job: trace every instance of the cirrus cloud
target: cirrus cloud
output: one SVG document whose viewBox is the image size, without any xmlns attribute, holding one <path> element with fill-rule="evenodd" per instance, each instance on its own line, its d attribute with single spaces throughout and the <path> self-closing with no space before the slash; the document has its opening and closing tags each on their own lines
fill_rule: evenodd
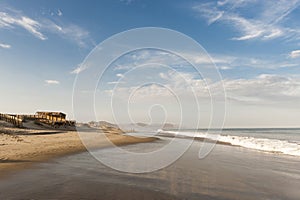
<svg viewBox="0 0 300 200">
<path fill-rule="evenodd" d="M 194 5 L 192 8 L 200 17 L 206 19 L 209 25 L 218 22 L 231 26 L 242 35 L 231 38 L 234 40 L 249 40 L 253 39 L 268 40 L 281 37 L 296 40 L 300 40 L 300 28 L 291 25 L 288 21 L 288 16 L 299 6 L 300 2 L 299 0 L 295 0 L 267 1 L 243 0 L 245 1 L 226 0 L 224 1 L 212 1 L 208 3 L 202 3 Z M 253 12 L 251 19 L 248 12 L 254 7 L 260 10 L 260 12 Z"/>
<path fill-rule="evenodd" d="M 9 8 L 0 8 L 0 29 L 15 30 L 18 28 L 21 28 L 31 34 L 35 37 L 41 40 L 48 40 L 47 34 L 50 33 L 55 34 L 62 38 L 73 42 L 81 47 L 86 47 L 89 45 L 93 44 L 93 42 L 88 31 L 77 25 L 66 21 L 61 18 L 54 21 L 54 20 L 42 17 L 34 18 L 28 16 L 24 14 L 20 11 Z M 58 16 L 62 17 L 62 12 L 59 10 Z"/>
<path fill-rule="evenodd" d="M 36 37 L 42 40 L 46 40 L 47 38 L 45 35 L 40 32 L 41 26 L 41 24 L 37 21 L 30 18 L 26 16 L 15 13 L 0 12 L 0 28 L 4 28 L 3 27 L 7 28 L 11 28 L 11 29 L 17 26 L 21 27 L 26 30 L 32 34 Z"/>
</svg>

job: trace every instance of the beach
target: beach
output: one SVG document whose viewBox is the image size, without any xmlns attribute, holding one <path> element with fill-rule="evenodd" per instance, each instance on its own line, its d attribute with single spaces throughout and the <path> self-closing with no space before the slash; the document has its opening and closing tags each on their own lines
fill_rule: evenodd
<svg viewBox="0 0 300 200">
<path fill-rule="evenodd" d="M 0 127 L 0 176 L 6 175 L 10 172 L 17 170 L 23 169 L 32 165 L 32 164 L 67 155 L 87 151 L 81 140 L 77 131 L 68 131 L 39 129 L 24 129 L 16 128 L 4 122 L 1 122 Z M 124 135 L 118 129 L 108 129 L 104 130 L 98 130 L 101 137 L 99 142 L 99 137 L 97 137 L 98 140 L 94 148 L 100 148 L 107 147 L 112 145 L 124 145 L 142 142 L 149 142 L 154 140 L 157 138 L 140 138 Z M 114 144 L 111 144 L 104 140 L 107 138 L 107 139 Z"/>
<path fill-rule="evenodd" d="M 160 170 L 151 173 L 135 174 L 120 172 L 107 167 L 96 160 L 87 152 L 66 156 L 36 165 L 32 168 L 15 173 L 11 176 L 0 180 L 0 199 L 113 199 L 180 199 L 196 200 L 203 199 L 221 200 L 230 199 L 276 199 L 295 200 L 299 199 L 300 171 L 299 158 L 295 157 L 268 153 L 226 145 L 217 145 L 211 153 L 204 159 L 198 159 L 198 153 L 203 143 L 199 141 L 195 141 L 189 150 L 179 159 L 174 163 Z M 135 144 L 121 147 L 125 150 L 134 152 L 164 146 L 171 138 L 161 138 L 161 140 L 150 143 Z M 114 153 L 110 147 L 95 151 L 110 154 Z M 186 145 L 187 139 L 177 140 L 177 146 Z M 120 154 L 118 160 L 125 158 Z"/>
<path fill-rule="evenodd" d="M 154 199 L 171 200 L 183 199 L 194 200 L 256 199 L 275 199 L 298 200 L 300 195 L 299 189 L 300 183 L 300 158 L 297 153 L 299 142 L 299 129 L 232 129 L 224 130 L 215 146 L 209 154 L 203 158 L 199 159 L 199 152 L 206 140 L 203 138 L 205 130 L 196 130 L 196 138 L 192 138 L 193 130 L 187 130 L 177 132 L 178 138 L 170 137 L 175 131 L 166 131 L 158 133 L 147 133 L 143 132 L 125 133 L 117 128 L 102 128 L 101 130 L 85 126 L 78 127 L 78 131 L 23 129 L 16 128 L 2 123 L 0 138 L 0 170 L 0 199 L 67 199 L 104 199 L 115 200 L 119 199 L 132 200 L 139 199 L 150 200 Z M 94 158 L 106 157 L 121 164 L 127 171 L 135 171 L 139 165 L 140 159 L 130 159 L 127 153 L 139 154 L 152 152 L 166 147 L 171 142 L 175 143 L 173 147 L 159 154 L 157 161 L 169 158 L 179 149 L 191 145 L 179 158 L 157 170 L 146 173 L 128 173 L 116 170 Z M 119 146 L 123 151 L 116 151 L 115 145 Z M 89 153 L 84 147 L 89 146 Z M 288 146 L 290 151 L 285 151 Z"/>
</svg>

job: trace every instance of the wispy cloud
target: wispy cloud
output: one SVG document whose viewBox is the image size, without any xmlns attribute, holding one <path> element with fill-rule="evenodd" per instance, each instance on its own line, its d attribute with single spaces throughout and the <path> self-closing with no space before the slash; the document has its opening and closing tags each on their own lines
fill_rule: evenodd
<svg viewBox="0 0 300 200">
<path fill-rule="evenodd" d="M 78 74 L 87 69 L 88 69 L 88 65 L 86 64 L 82 64 L 82 63 L 78 65 L 75 69 L 71 71 L 71 74 Z"/>
<path fill-rule="evenodd" d="M 170 52 L 161 51 L 147 50 L 140 50 L 126 55 L 116 63 L 114 63 L 115 67 L 114 68 L 115 71 L 120 71 L 132 69 L 132 68 L 145 65 L 146 64 L 150 64 L 159 66 L 163 67 L 170 67 L 183 68 L 187 65 L 191 65 L 186 61 L 204 66 L 210 67 L 214 67 L 214 63 L 219 67 L 226 69 L 230 68 L 231 63 L 238 58 L 232 56 L 212 54 L 210 56 L 204 53 L 195 52 L 189 51 L 191 52 L 187 52 L 181 51 L 178 55 Z"/>
<path fill-rule="evenodd" d="M 128 5 L 134 2 L 136 0 L 120 0 L 120 2 L 125 3 L 127 5 Z"/>
<path fill-rule="evenodd" d="M 45 80 L 45 84 L 48 85 L 57 85 L 61 83 L 57 80 Z"/>
<path fill-rule="evenodd" d="M 2 43 L 0 43 L 0 48 L 8 49 L 11 48 L 11 45 Z"/>
<path fill-rule="evenodd" d="M 82 47 L 86 47 L 92 43 L 89 32 L 81 27 L 77 25 L 69 23 L 59 22 L 61 23 L 56 23 L 52 21 L 47 19 L 43 19 L 42 22 L 43 22 L 43 26 L 42 27 L 47 31 L 56 34 L 65 39 L 68 40 L 75 42 L 78 46 Z"/>
<path fill-rule="evenodd" d="M 11 29 L 17 26 L 21 27 L 29 32 L 39 39 L 44 40 L 48 38 L 43 34 L 40 32 L 41 26 L 41 24 L 37 21 L 30 18 L 26 16 L 21 15 L 18 13 L 14 13 L 0 12 L 0 28 L 9 28 Z"/>
<path fill-rule="evenodd" d="M 108 86 L 109 85 L 122 84 L 126 82 L 120 81 L 110 81 L 112 82 L 107 82 Z"/>
<path fill-rule="evenodd" d="M 237 37 L 233 37 L 234 40 L 245 40 L 256 39 L 267 40 L 282 37 L 292 39 L 300 39 L 300 29 L 296 27 L 292 27 L 286 20 L 289 15 L 299 6 L 300 0 L 295 0 L 267 1 L 245 0 L 238 1 L 228 0 L 223 1 L 218 1 L 214 2 L 197 4 L 192 9 L 198 13 L 202 17 L 206 19 L 209 25 L 218 22 L 231 25 L 235 29 L 241 33 L 241 35 Z M 243 12 L 240 10 L 246 10 L 253 13 L 251 18 L 247 17 L 248 12 Z M 253 11 L 253 7 L 260 10 L 261 12 Z M 239 8 L 245 8 L 243 9 L 237 9 Z"/>
<path fill-rule="evenodd" d="M 181 56 L 188 60 L 200 65 L 204 67 L 216 67 L 221 70 L 228 70 L 240 67 L 244 67 L 266 69 L 274 69 L 292 67 L 300 66 L 299 62 L 295 60 L 290 59 L 286 59 L 286 55 L 282 55 L 258 57 L 249 57 L 237 55 L 211 54 L 209 56 L 204 54 L 200 54 L 195 52 L 181 52 Z M 176 67 L 176 69 L 183 69 L 184 71 L 185 66 L 190 65 L 184 60 L 174 54 L 168 53 L 162 51 L 144 50 L 126 55 L 118 64 L 117 62 L 114 70 L 118 71 L 122 71 L 131 69 L 134 67 L 140 66 L 151 63 L 155 63 L 159 65 L 164 66 Z M 298 55 L 296 50 L 295 52 L 290 53 L 290 58 L 292 55 L 294 59 Z"/>
<path fill-rule="evenodd" d="M 300 50 L 295 50 L 291 52 L 290 51 L 289 57 L 292 58 L 299 58 L 300 56 Z"/>
<path fill-rule="evenodd" d="M 163 87 L 158 84 L 150 84 L 142 87 L 132 86 L 120 86 L 106 94 L 113 94 L 118 96 L 122 99 L 135 92 L 135 96 L 137 100 L 150 99 L 157 99 L 173 97 L 174 94 L 188 97 L 189 95 L 194 94 L 200 98 L 211 98 L 210 94 L 216 97 L 223 94 L 220 89 L 225 88 L 228 99 L 242 103 L 249 104 L 257 104 L 285 102 L 299 102 L 300 96 L 300 78 L 291 76 L 283 76 L 272 74 L 262 74 L 250 79 L 245 78 L 241 79 L 226 79 L 221 81 L 215 82 L 208 80 L 197 78 L 191 74 L 187 73 L 177 73 L 171 72 L 159 74 L 161 78 L 167 81 L 163 86 Z"/>
<path fill-rule="evenodd" d="M 236 56 L 234 61 L 226 63 L 222 63 L 219 67 L 230 67 L 228 68 L 244 67 L 266 69 L 274 69 L 283 68 L 294 67 L 299 66 L 299 63 L 292 60 L 286 60 L 286 57 L 284 56 L 279 56 L 267 57 L 263 59 L 261 58 L 250 57 Z"/>
<path fill-rule="evenodd" d="M 226 80 L 222 81 L 227 92 L 228 97 L 235 100 L 245 102 L 268 102 L 292 100 L 298 101 L 300 97 L 300 79 L 296 77 L 290 77 L 282 76 L 271 74 L 262 74 L 253 79 L 246 79 Z"/>
<path fill-rule="evenodd" d="M 67 20 L 63 20 L 62 18 L 54 20 L 48 18 L 40 17 L 35 19 L 28 16 L 19 11 L 12 9 L 2 8 L 0 11 L 0 29 L 3 28 L 11 30 L 14 30 L 19 27 L 22 28 L 37 38 L 41 40 L 48 40 L 47 34 L 50 33 L 55 34 L 59 36 L 64 39 L 69 40 L 74 42 L 81 47 L 86 47 L 92 43 L 89 32 L 78 25 L 67 22 Z M 62 11 L 58 9 L 57 14 L 60 18 L 62 15 Z"/>
</svg>

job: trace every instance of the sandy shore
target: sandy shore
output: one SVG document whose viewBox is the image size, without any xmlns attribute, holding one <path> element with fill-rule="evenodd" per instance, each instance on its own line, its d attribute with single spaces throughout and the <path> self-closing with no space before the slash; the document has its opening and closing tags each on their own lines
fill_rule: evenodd
<svg viewBox="0 0 300 200">
<path fill-rule="evenodd" d="M 300 165 L 299 158 L 275 154 L 269 154 L 254 150 L 224 145 L 216 145 L 213 151 L 204 159 L 198 159 L 199 151 L 203 146 L 203 142 L 195 141 L 187 151 L 174 163 L 160 170 L 149 173 L 136 174 L 119 172 L 102 164 L 86 152 L 63 157 L 39 164 L 8 177 L 0 179 L 0 199 L 18 200 L 23 199 L 81 199 L 136 200 L 172 199 L 205 200 L 221 200 L 236 199 L 251 200 L 255 199 L 260 200 L 272 199 L 299 200 L 300 193 L 299 189 L 300 181 Z M 172 138 L 165 138 L 158 142 L 124 146 L 123 149 L 130 152 L 147 152 L 162 148 L 171 142 Z M 127 158 L 121 153 L 117 153 L 110 149 L 104 149 L 106 155 L 114 154 L 114 158 L 120 160 L 126 164 Z M 181 148 L 190 142 L 185 139 L 176 140 L 176 148 Z M 175 152 L 171 150 L 161 154 L 161 160 Z M 133 168 L 138 161 L 129 162 Z"/>
<path fill-rule="evenodd" d="M 70 131 L 44 130 L 22 129 L 6 126 L 0 125 L 0 176 L 2 176 L 17 169 L 22 169 L 35 163 L 62 156 L 75 153 L 87 151 L 76 131 Z M 99 133 L 103 141 L 99 141 L 99 136 L 95 147 L 98 148 L 106 147 L 112 145 L 106 141 L 104 141 L 107 137 L 114 145 L 122 145 L 145 142 L 150 142 L 156 140 L 156 138 L 138 138 L 126 135 L 119 134 L 116 132 L 110 130 L 105 133 Z M 86 134 L 89 135 L 88 131 Z"/>
</svg>

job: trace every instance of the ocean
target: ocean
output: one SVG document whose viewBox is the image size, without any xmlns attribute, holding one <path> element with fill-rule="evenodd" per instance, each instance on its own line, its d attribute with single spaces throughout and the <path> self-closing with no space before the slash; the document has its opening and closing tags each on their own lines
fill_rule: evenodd
<svg viewBox="0 0 300 200">
<path fill-rule="evenodd" d="M 178 131 L 172 130 L 158 130 L 159 135 L 164 136 L 172 136 L 183 137 L 193 139 L 193 138 L 208 139 L 221 142 L 230 145 L 235 146 L 267 152 L 269 153 L 282 154 L 294 156 L 300 156 L 300 129 L 296 128 L 292 129 L 284 129 L 264 128 L 256 129 L 230 129 L 216 130 L 196 129 L 187 129 Z"/>
</svg>

